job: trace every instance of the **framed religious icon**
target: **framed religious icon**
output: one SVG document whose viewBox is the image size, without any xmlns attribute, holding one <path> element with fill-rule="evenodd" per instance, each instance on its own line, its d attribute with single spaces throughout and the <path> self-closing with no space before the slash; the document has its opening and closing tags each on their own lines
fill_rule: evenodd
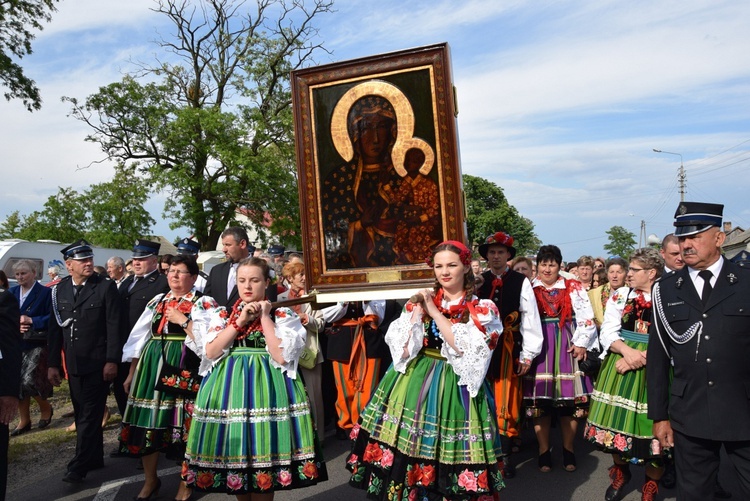
<svg viewBox="0 0 750 501">
<path fill-rule="evenodd" d="M 411 291 L 432 285 L 434 274 L 425 261 L 435 244 L 448 239 L 466 241 L 456 126 L 457 109 L 451 76 L 448 44 L 440 44 L 305 69 L 292 72 L 292 84 L 301 214 L 307 286 L 319 293 L 319 299 L 362 299 L 408 297 Z"/>
</svg>

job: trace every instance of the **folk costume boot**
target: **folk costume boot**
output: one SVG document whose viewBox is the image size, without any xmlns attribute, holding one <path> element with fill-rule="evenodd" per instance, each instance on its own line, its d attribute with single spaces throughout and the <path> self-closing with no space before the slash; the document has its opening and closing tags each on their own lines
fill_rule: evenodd
<svg viewBox="0 0 750 501">
<path fill-rule="evenodd" d="M 642 494 L 641 501 L 654 501 L 658 492 L 658 481 L 657 481 L 646 476 L 646 481 L 642 488 Z"/>
<path fill-rule="evenodd" d="M 609 468 L 609 476 L 611 480 L 611 484 L 605 494 L 605 501 L 620 501 L 624 495 L 624 487 L 631 479 L 632 475 L 627 464 L 622 465 L 618 464 L 615 464 Z"/>
</svg>

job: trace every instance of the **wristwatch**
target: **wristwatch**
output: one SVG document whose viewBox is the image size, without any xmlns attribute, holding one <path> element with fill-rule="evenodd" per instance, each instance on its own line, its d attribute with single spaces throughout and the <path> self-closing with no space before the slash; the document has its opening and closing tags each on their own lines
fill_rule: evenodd
<svg viewBox="0 0 750 501">
<path fill-rule="evenodd" d="M 191 318 L 187 317 L 185 322 L 181 324 L 180 323 L 180 327 L 183 329 L 186 329 L 188 326 L 190 322 L 190 319 Z"/>
</svg>

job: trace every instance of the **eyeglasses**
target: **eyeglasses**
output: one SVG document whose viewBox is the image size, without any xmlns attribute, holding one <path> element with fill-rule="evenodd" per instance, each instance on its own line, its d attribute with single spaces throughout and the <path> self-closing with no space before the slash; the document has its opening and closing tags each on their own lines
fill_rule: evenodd
<svg viewBox="0 0 750 501">
<path fill-rule="evenodd" d="M 638 272 L 641 271 L 648 270 L 651 268 L 639 268 L 630 266 L 629 268 L 628 266 L 628 271 Z"/>
<path fill-rule="evenodd" d="M 190 272 L 177 269 L 171 269 L 167 271 L 166 274 L 182 275 L 190 275 Z"/>
</svg>

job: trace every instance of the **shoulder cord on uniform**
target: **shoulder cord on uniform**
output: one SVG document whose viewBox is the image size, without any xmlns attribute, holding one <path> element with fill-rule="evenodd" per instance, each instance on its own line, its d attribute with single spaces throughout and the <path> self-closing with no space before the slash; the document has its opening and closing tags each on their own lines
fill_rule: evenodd
<svg viewBox="0 0 750 501">
<path fill-rule="evenodd" d="M 64 321 L 62 321 L 58 308 L 57 297 L 57 289 L 59 284 L 55 284 L 52 289 L 52 301 L 54 314 L 57 322 L 60 327 L 65 328 L 69 326 L 72 323 L 73 319 L 69 318 Z"/>
<path fill-rule="evenodd" d="M 687 329 L 682 335 L 678 335 L 671 327 L 667 319 L 663 308 L 663 304 L 661 300 L 659 283 L 655 283 L 652 293 L 653 299 L 653 306 L 657 313 L 658 318 L 664 326 L 666 332 L 673 341 L 678 344 L 684 344 L 688 342 L 697 335 L 697 340 L 695 360 L 697 361 L 697 357 L 699 349 L 702 330 L 703 325 L 702 321 L 698 321 Z M 666 346 L 659 330 L 659 322 L 655 322 L 658 337 L 668 356 L 671 356 Z"/>
</svg>

